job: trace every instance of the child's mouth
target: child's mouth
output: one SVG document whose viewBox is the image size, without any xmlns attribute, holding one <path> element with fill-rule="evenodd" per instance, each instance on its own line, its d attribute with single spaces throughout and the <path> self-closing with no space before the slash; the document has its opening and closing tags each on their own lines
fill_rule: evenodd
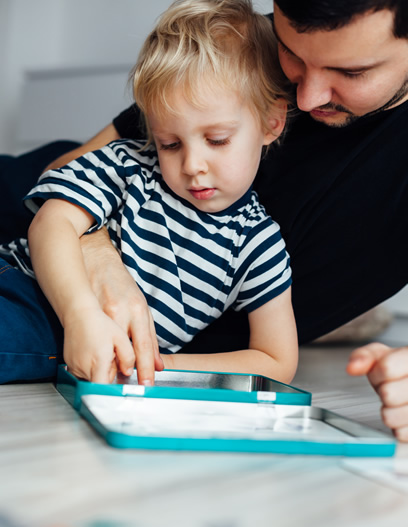
<svg viewBox="0 0 408 527">
<path fill-rule="evenodd" d="M 209 199 L 213 196 L 215 192 L 215 188 L 205 188 L 201 189 L 189 189 L 189 191 L 194 198 L 200 200 L 204 200 Z"/>
</svg>

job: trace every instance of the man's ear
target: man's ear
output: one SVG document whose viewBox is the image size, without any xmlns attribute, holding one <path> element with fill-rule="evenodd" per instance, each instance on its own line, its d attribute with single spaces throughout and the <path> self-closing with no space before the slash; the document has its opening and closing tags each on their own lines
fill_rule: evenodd
<svg viewBox="0 0 408 527">
<path fill-rule="evenodd" d="M 287 102 L 283 99 L 279 99 L 270 110 L 267 122 L 268 122 L 268 128 L 265 132 L 264 145 L 270 145 L 274 141 L 279 138 L 284 128 L 286 123 L 287 107 Z"/>
</svg>

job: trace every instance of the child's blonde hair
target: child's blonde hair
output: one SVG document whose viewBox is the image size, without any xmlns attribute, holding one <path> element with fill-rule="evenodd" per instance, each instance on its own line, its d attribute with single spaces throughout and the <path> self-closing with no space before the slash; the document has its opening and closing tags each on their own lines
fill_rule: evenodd
<svg viewBox="0 0 408 527">
<path fill-rule="evenodd" d="M 161 15 L 155 28 L 146 39 L 137 62 L 130 75 L 135 101 L 145 116 L 153 109 L 157 116 L 172 112 L 171 97 L 175 88 L 182 88 L 184 96 L 192 103 L 200 107 L 200 87 L 209 85 L 221 86 L 237 93 L 254 111 L 259 118 L 264 130 L 269 130 L 269 120 L 271 112 L 279 99 L 287 99 L 286 82 L 278 62 L 276 41 L 270 20 L 253 10 L 251 0 L 177 0 Z M 146 121 L 149 143 L 152 139 L 148 123 Z"/>
</svg>

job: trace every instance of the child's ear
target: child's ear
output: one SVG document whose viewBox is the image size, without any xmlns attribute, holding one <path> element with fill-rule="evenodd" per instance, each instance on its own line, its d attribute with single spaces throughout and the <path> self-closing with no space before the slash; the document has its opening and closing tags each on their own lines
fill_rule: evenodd
<svg viewBox="0 0 408 527">
<path fill-rule="evenodd" d="M 281 134 L 285 126 L 286 121 L 287 107 L 287 102 L 283 99 L 279 99 L 270 111 L 268 118 L 268 128 L 265 133 L 264 140 L 264 145 L 269 145 L 278 138 Z"/>
</svg>

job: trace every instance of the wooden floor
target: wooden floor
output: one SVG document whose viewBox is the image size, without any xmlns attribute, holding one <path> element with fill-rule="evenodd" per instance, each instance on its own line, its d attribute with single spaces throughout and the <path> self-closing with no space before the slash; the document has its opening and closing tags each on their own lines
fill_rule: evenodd
<svg viewBox="0 0 408 527">
<path fill-rule="evenodd" d="M 0 527 L 264 527 L 310 527 L 351 527 L 404 526 L 408 524 L 408 451 L 405 445 L 400 445 L 396 460 L 349 460 L 318 456 L 132 451 L 116 450 L 106 444 L 57 392 L 51 383 L 0 386 Z M 379 414 L 379 401 L 366 380 L 346 377 L 344 369 L 351 347 L 307 347 L 302 349 L 299 371 L 292 384 L 313 393 L 313 405 L 329 408 L 345 416 L 384 430 Z"/>
</svg>

